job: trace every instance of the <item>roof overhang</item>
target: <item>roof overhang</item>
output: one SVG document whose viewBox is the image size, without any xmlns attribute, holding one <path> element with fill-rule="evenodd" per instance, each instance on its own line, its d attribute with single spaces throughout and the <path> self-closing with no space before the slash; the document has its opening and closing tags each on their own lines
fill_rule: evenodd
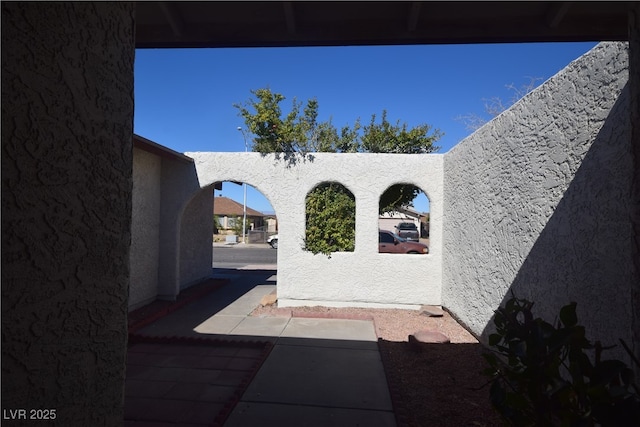
<svg viewBox="0 0 640 427">
<path fill-rule="evenodd" d="M 156 155 L 162 157 L 186 163 L 194 163 L 193 159 L 181 153 L 175 151 L 165 146 L 159 144 L 155 142 L 134 133 L 133 138 L 133 146 L 140 149 Z"/>
<path fill-rule="evenodd" d="M 210 2 L 136 2 L 136 48 L 248 47 L 309 46 L 491 43 L 514 42 L 591 41 L 620 41 L 628 39 L 628 13 L 634 2 L 597 1 L 573 2 L 506 2 L 460 1 L 438 2 L 378 1 L 256 1 Z"/>
</svg>

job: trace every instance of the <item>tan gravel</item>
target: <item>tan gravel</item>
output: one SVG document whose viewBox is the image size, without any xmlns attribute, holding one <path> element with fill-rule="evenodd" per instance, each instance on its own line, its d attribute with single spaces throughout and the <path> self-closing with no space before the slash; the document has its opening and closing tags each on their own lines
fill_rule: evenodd
<svg viewBox="0 0 640 427">
<path fill-rule="evenodd" d="M 408 341 L 408 336 L 420 330 L 430 330 L 439 332 L 449 337 L 452 343 L 478 343 L 475 337 L 460 325 L 448 312 L 444 311 L 442 317 L 432 317 L 422 314 L 423 310 L 385 309 L 353 308 L 338 308 L 318 306 L 289 308 L 279 308 L 275 305 L 259 306 L 252 312 L 252 316 L 266 316 L 321 317 L 353 319 L 373 319 L 378 338 L 388 341 L 399 342 Z"/>
<path fill-rule="evenodd" d="M 392 398 L 398 427 L 443 426 L 447 427 L 468 426 L 485 427 L 503 425 L 500 418 L 490 405 L 486 376 L 481 372 L 487 367 L 482 355 L 485 350 L 472 335 L 455 320 L 448 312 L 444 311 L 442 317 L 428 317 L 420 311 L 395 309 L 334 308 L 322 307 L 279 308 L 275 305 L 257 307 L 252 316 L 282 316 L 361 319 L 373 319 L 379 339 L 379 347 Z M 411 344 L 407 338 L 419 330 L 436 331 L 449 337 L 451 344 Z"/>
</svg>

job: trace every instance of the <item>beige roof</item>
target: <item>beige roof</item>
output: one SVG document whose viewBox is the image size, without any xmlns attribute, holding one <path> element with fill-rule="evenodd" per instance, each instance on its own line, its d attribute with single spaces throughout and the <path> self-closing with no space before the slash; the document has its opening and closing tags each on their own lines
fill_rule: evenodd
<svg viewBox="0 0 640 427">
<path fill-rule="evenodd" d="M 243 216 L 243 204 L 226 197 L 219 196 L 214 198 L 213 211 L 214 215 L 227 216 Z M 264 215 L 260 212 L 253 209 L 247 206 L 246 210 L 247 216 L 258 217 L 263 217 Z"/>
</svg>

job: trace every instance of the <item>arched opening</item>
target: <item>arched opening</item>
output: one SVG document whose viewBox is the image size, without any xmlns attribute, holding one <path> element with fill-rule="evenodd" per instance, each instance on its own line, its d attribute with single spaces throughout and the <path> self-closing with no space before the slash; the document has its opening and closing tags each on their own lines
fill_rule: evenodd
<svg viewBox="0 0 640 427">
<path fill-rule="evenodd" d="M 211 219 L 213 227 L 213 257 L 212 264 L 214 268 L 230 268 L 249 269 L 258 266 L 274 269 L 277 263 L 277 243 L 278 223 L 277 216 L 268 198 L 256 188 L 246 183 L 240 182 L 224 181 L 215 184 L 213 192 L 213 206 Z M 221 249 L 230 247 L 247 250 L 226 251 Z"/>
<path fill-rule="evenodd" d="M 308 193 L 305 199 L 305 215 L 306 223 L 304 249 L 315 254 L 320 253 L 328 255 L 333 252 L 353 252 L 355 248 L 355 196 L 343 185 L 336 182 L 326 182 L 318 185 Z"/>
<path fill-rule="evenodd" d="M 430 203 L 428 197 L 424 191 L 415 185 L 407 183 L 399 183 L 391 186 L 380 196 L 379 207 L 379 245 L 378 252 L 383 253 L 394 253 L 425 254 L 430 253 L 429 238 Z"/>
</svg>

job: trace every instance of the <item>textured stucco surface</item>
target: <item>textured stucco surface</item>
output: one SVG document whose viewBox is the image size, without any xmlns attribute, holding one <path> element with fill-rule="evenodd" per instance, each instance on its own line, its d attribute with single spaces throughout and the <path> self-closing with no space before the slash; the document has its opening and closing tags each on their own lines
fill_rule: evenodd
<svg viewBox="0 0 640 427">
<path fill-rule="evenodd" d="M 180 236 L 180 290 L 199 282 L 212 275 L 212 266 L 213 206 L 213 188 L 209 187 L 198 192 L 188 203 L 181 217 Z"/>
<path fill-rule="evenodd" d="M 561 305 L 577 301 L 579 320 L 586 326 L 589 338 L 617 345 L 617 337 L 631 342 L 631 291 L 638 278 L 633 266 L 629 192 L 633 172 L 630 157 L 631 138 L 630 134 L 627 47 L 626 43 L 602 43 L 574 62 L 533 92 L 445 154 L 444 193 L 444 234 L 443 303 L 478 335 L 485 333 L 494 311 L 513 290 L 517 296 L 536 301 L 535 312 L 553 322 Z"/>
<path fill-rule="evenodd" d="M 133 183 L 132 206 L 132 236 L 130 256 L 130 272 L 129 311 L 154 300 L 157 295 L 159 260 L 160 256 L 159 248 L 160 230 L 161 194 L 161 169 L 162 159 L 158 156 L 141 149 L 134 148 L 133 155 Z"/>
<path fill-rule="evenodd" d="M 201 190 L 198 185 L 194 163 L 183 156 L 134 148 L 133 165 L 133 187 L 132 236 L 130 259 L 131 269 L 131 282 L 129 290 L 129 311 L 137 308 L 158 298 L 172 300 L 176 298 L 180 290 L 210 277 L 212 272 L 212 203 L 213 191 Z"/>
<path fill-rule="evenodd" d="M 635 261 L 635 274 L 640 276 L 640 3 L 636 2 L 629 12 L 629 89 L 630 93 L 631 137 L 632 142 L 631 155 L 633 166 L 631 195 L 632 207 L 631 218 L 633 226 L 632 234 L 635 242 L 632 248 L 632 256 Z M 634 352 L 636 359 L 640 360 L 640 278 L 632 286 L 632 300 L 633 318 L 632 327 L 634 335 Z M 640 383 L 640 370 L 636 371 L 636 383 Z"/>
<path fill-rule="evenodd" d="M 181 287 L 180 266 L 181 233 L 182 216 L 189 201 L 200 192 L 194 164 L 176 161 L 168 158 L 162 158 L 162 165 L 161 183 L 162 191 L 162 205 L 160 219 L 160 263 L 158 277 L 158 296 L 163 299 L 174 300 L 178 294 Z M 201 236 L 208 240 L 209 252 L 207 266 L 211 268 L 211 250 L 212 234 Z M 213 218 L 208 218 L 207 222 L 211 223 Z M 212 212 L 211 206 L 208 213 Z"/>
<path fill-rule="evenodd" d="M 442 155 L 315 153 L 307 157 L 295 157 L 287 159 L 282 155 L 262 155 L 258 153 L 184 153 L 195 160 L 198 178 L 202 187 L 208 186 L 217 181 L 241 181 L 253 186 L 268 198 L 278 217 L 279 229 L 278 272 L 278 299 L 281 306 L 304 304 L 413 307 L 422 304 L 441 304 L 442 243 L 442 188 L 443 160 Z M 430 255 L 378 254 L 378 208 L 380 195 L 390 186 L 397 183 L 409 183 L 420 187 L 429 198 L 431 214 Z M 302 249 L 305 232 L 305 197 L 316 185 L 328 181 L 338 182 L 351 191 L 356 198 L 356 240 L 354 252 L 336 252 L 329 258 L 324 255 L 315 255 Z"/>
<path fill-rule="evenodd" d="M 134 25 L 134 5 L 130 3 L 2 3 L 2 409 L 56 409 L 56 422 L 25 421 L 27 425 L 39 424 L 72 426 L 121 425 L 127 332 L 127 304 L 131 218 L 132 168 Z"/>
</svg>

